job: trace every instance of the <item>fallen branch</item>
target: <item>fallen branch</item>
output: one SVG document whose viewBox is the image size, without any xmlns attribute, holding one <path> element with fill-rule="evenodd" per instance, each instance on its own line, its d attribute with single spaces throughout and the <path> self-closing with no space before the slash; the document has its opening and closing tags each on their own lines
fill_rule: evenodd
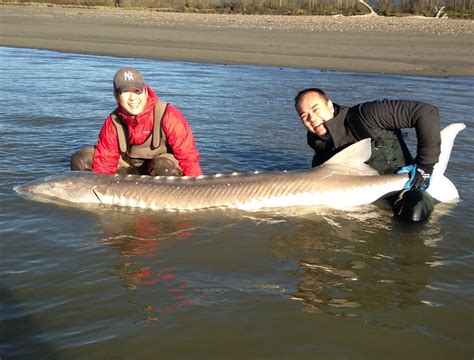
<svg viewBox="0 0 474 360">
<path fill-rule="evenodd" d="M 379 16 L 373 9 L 372 7 L 363 0 L 358 0 L 358 4 L 359 3 L 369 9 L 370 13 L 369 14 L 361 15 L 362 16 L 368 16 L 372 17 L 375 16 Z"/>
<path fill-rule="evenodd" d="M 434 17 L 437 18 L 442 18 L 447 17 L 447 14 L 445 12 L 446 6 L 442 6 L 439 10 L 436 7 L 435 9 L 437 12 Z"/>
</svg>

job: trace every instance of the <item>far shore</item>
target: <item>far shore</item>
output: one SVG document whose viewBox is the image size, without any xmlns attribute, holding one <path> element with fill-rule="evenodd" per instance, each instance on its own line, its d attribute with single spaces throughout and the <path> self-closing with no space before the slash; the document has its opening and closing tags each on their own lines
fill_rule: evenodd
<svg viewBox="0 0 474 360">
<path fill-rule="evenodd" d="M 165 12 L 104 8 L 84 8 L 10 5 L 0 4 L 0 46 L 42 49 L 89 54 L 172 60 L 183 60 L 225 64 L 247 64 L 284 67 L 302 67 L 333 71 L 368 72 L 427 76 L 474 76 L 474 20 L 441 19 L 416 17 L 310 16 L 228 15 Z"/>
</svg>

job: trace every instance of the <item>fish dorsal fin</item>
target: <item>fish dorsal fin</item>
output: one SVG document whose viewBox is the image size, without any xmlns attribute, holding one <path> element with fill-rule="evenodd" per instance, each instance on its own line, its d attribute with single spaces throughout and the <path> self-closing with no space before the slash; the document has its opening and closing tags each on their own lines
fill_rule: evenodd
<svg viewBox="0 0 474 360">
<path fill-rule="evenodd" d="M 355 175 L 378 175 L 377 171 L 364 163 L 371 157 L 371 142 L 370 137 L 357 142 L 349 146 L 335 155 L 323 164 L 326 166 L 337 167 L 339 173 L 345 173 Z"/>
</svg>

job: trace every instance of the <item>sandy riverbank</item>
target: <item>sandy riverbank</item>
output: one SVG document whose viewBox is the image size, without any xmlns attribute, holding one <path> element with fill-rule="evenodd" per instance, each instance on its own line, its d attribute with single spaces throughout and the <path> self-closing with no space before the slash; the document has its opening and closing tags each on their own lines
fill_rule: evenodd
<svg viewBox="0 0 474 360">
<path fill-rule="evenodd" d="M 301 16 L 258 16 L 174 13 L 141 10 L 72 8 L 37 6 L 0 5 L 0 46 L 22 47 L 94 54 L 126 56 L 172 60 L 186 60 L 227 64 L 248 64 L 314 68 L 362 72 L 377 72 L 433 76 L 474 76 L 474 20 L 419 18 Z"/>
</svg>

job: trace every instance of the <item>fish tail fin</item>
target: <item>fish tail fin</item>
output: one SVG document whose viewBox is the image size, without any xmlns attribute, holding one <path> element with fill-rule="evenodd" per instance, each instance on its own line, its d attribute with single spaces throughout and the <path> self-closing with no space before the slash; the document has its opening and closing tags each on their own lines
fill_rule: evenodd
<svg viewBox="0 0 474 360">
<path fill-rule="evenodd" d="M 454 202 L 459 199 L 459 195 L 458 191 L 456 187 L 443 173 L 439 175 L 433 175 L 431 180 L 430 185 L 427 191 L 432 197 L 441 202 Z"/>
<path fill-rule="evenodd" d="M 429 188 L 427 190 L 430 195 L 437 200 L 443 202 L 454 202 L 459 199 L 459 193 L 455 186 L 444 174 L 448 164 L 455 139 L 458 133 L 466 127 L 464 123 L 455 123 L 448 126 L 441 131 L 441 151 L 438 163 L 435 165 Z"/>
</svg>

